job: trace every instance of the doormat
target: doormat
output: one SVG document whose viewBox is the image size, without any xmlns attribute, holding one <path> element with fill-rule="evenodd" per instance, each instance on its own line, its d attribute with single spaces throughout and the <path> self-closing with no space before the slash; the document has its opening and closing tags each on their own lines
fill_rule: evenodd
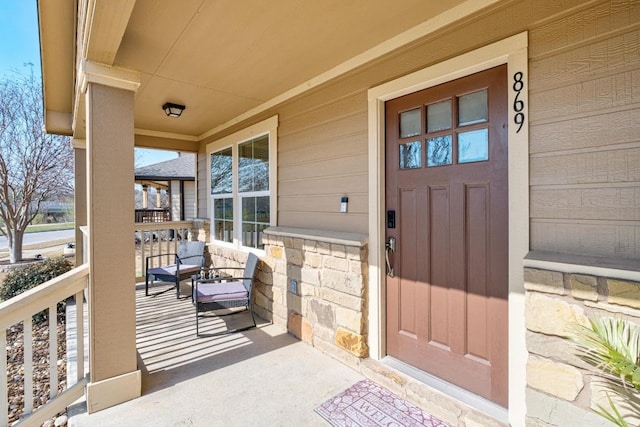
<svg viewBox="0 0 640 427">
<path fill-rule="evenodd" d="M 343 392 L 330 399 L 314 410 L 334 427 L 363 427 L 392 426 L 405 427 L 416 426 L 439 427 L 448 427 L 445 423 L 426 413 L 414 405 L 400 398 L 388 390 L 369 380 L 362 380 Z"/>
</svg>

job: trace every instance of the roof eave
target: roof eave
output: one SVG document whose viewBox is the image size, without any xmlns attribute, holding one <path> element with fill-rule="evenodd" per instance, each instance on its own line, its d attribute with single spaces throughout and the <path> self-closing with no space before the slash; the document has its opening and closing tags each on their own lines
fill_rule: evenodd
<svg viewBox="0 0 640 427">
<path fill-rule="evenodd" d="M 45 131 L 49 133 L 68 135 L 73 135 L 72 123 L 73 119 L 75 68 L 76 1 L 64 0 L 38 0 L 37 4 L 38 12 L 38 24 L 40 43 L 41 68 L 43 88 L 43 102 Z"/>
</svg>

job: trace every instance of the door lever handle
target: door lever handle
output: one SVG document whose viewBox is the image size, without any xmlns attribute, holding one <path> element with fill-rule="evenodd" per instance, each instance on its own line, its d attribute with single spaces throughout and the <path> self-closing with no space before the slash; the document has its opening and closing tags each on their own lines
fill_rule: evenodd
<svg viewBox="0 0 640 427">
<path fill-rule="evenodd" d="M 396 237 L 389 237 L 389 238 L 385 245 L 385 258 L 387 271 L 387 275 L 392 278 L 395 277 L 394 270 L 393 266 L 391 265 L 390 258 L 389 254 L 396 251 Z"/>
</svg>

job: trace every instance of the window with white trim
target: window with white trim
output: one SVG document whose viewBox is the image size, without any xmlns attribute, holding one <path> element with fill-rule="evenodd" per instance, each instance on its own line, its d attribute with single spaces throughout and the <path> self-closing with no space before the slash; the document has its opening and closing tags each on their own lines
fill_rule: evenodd
<svg viewBox="0 0 640 427">
<path fill-rule="evenodd" d="M 209 145 L 207 152 L 209 156 L 211 209 L 211 234 L 213 242 L 251 249 L 263 249 L 263 230 L 275 223 L 275 163 L 276 151 L 275 146 L 277 117 L 258 124 L 244 132 L 239 132 Z M 255 133 L 256 127 L 266 127 L 271 129 L 261 133 Z M 243 133 L 250 134 L 250 138 L 243 138 Z"/>
</svg>

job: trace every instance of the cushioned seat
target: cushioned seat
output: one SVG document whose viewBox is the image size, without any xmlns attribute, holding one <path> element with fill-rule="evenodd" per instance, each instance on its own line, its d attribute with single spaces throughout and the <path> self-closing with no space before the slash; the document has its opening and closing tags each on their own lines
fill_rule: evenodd
<svg viewBox="0 0 640 427">
<path fill-rule="evenodd" d="M 252 308 L 252 289 L 253 279 L 257 267 L 258 259 L 255 254 L 249 253 L 244 269 L 240 268 L 210 268 L 208 272 L 214 272 L 219 277 L 203 278 L 195 274 L 193 278 L 194 283 L 192 294 L 196 310 L 196 335 L 201 337 L 199 326 L 201 317 L 205 317 L 205 311 L 216 311 L 215 316 L 223 316 L 238 313 L 237 309 L 222 313 L 217 310 L 226 309 L 231 309 L 243 307 L 250 312 L 252 323 L 248 326 L 205 335 L 212 336 L 226 334 L 240 331 L 255 327 L 256 324 Z M 232 277 L 225 273 L 221 274 L 218 270 L 243 270 L 243 277 Z"/>
<path fill-rule="evenodd" d="M 239 299 L 248 299 L 248 292 L 242 282 L 237 281 L 235 282 L 200 283 L 194 291 L 195 295 L 195 300 L 201 303 Z"/>
<path fill-rule="evenodd" d="M 170 282 L 175 285 L 176 293 L 176 297 L 180 298 L 180 281 L 187 279 L 199 271 L 204 265 L 204 254 L 205 242 L 197 241 L 179 241 L 176 254 L 163 254 L 153 255 L 146 257 L 145 270 L 145 295 L 149 295 L 149 284 L 150 280 L 157 280 Z M 162 259 L 173 255 L 175 257 L 174 264 L 156 267 L 149 266 L 154 257 Z"/>
<path fill-rule="evenodd" d="M 163 267 L 151 268 L 148 270 L 148 274 L 156 276 L 164 275 L 175 276 L 178 270 L 178 267 L 175 263 L 174 265 L 165 266 Z M 192 274 L 199 271 L 202 267 L 199 265 L 194 265 L 180 264 L 179 269 L 180 273 L 188 274 Z"/>
</svg>

